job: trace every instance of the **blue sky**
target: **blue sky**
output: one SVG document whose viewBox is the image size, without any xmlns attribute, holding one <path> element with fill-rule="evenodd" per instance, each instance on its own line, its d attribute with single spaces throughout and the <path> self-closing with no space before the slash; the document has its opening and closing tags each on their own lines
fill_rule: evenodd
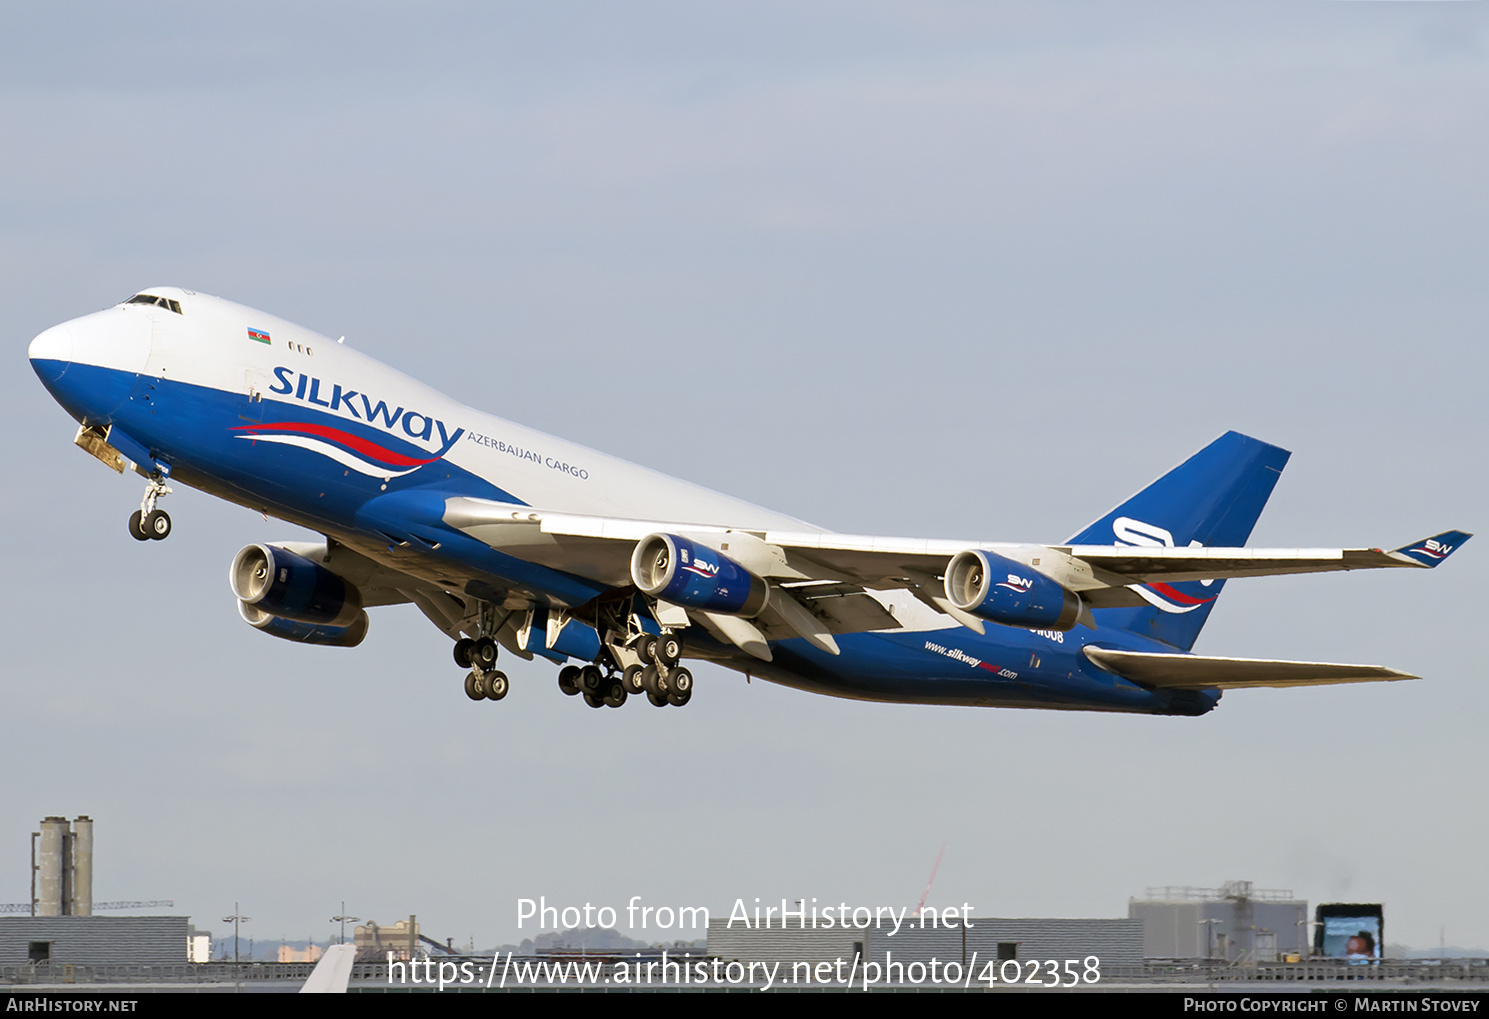
<svg viewBox="0 0 1489 1019">
<path fill-rule="evenodd" d="M 1482 657 L 1476 544 L 1433 574 L 1297 577 L 1229 584 L 1197 652 L 1384 664 L 1424 675 L 1421 683 L 1230 693 L 1210 717 L 1178 719 L 877 705 L 808 696 L 705 666 L 687 710 L 591 712 L 558 693 L 549 666 L 514 664 L 512 694 L 498 706 L 466 702 L 444 638 L 410 608 L 375 610 L 370 639 L 355 652 L 291 647 L 241 624 L 223 576 L 245 543 L 302 534 L 194 492 L 171 496 L 172 539 L 142 547 L 124 533 L 140 492 L 71 446 L 72 425 L 23 363 L 33 334 L 157 283 L 182 285 L 262 308 L 349 342 L 475 406 L 845 532 L 1058 541 L 1228 428 L 1295 451 L 1253 544 L 1389 546 L 1449 527 L 1480 531 L 1485 496 L 1486 14 L 1479 4 L 574 4 L 48 5 L 15 11 L 0 51 L 0 285 L 13 359 L 0 384 L 12 452 L 0 766 L 0 901 L 27 898 L 28 834 L 46 813 L 97 817 L 99 899 L 170 897 L 206 927 L 240 902 L 259 940 L 328 936 L 339 905 L 386 923 L 416 912 L 431 935 L 488 944 L 516 938 L 516 900 L 730 906 L 737 896 L 913 905 L 942 844 L 949 844 L 931 897 L 993 915 L 1120 915 L 1147 886 L 1249 880 L 1318 901 L 1384 901 L 1389 941 L 1487 945 Z"/>
</svg>

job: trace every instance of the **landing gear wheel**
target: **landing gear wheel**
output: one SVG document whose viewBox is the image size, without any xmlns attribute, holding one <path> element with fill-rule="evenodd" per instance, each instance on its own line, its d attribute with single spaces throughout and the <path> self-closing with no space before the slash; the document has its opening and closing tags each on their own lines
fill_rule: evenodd
<svg viewBox="0 0 1489 1019">
<path fill-rule="evenodd" d="M 679 668 L 671 671 L 668 677 L 671 687 L 667 695 L 668 702 L 673 705 L 681 707 L 687 704 L 691 697 L 693 686 L 693 678 L 688 670 L 684 668 Z"/>
<path fill-rule="evenodd" d="M 480 700 L 485 698 L 487 693 L 483 676 L 479 673 L 473 671 L 467 675 L 465 682 L 465 691 L 468 697 L 473 700 Z"/>
<path fill-rule="evenodd" d="M 462 638 L 456 641 L 453 650 L 454 661 L 460 667 L 470 669 L 474 663 L 472 655 L 475 645 L 475 641 L 468 638 Z"/>
<path fill-rule="evenodd" d="M 563 693 L 570 696 L 577 695 L 580 691 L 579 679 L 581 670 L 574 666 L 566 666 L 558 673 L 558 684 Z"/>
<path fill-rule="evenodd" d="M 601 708 L 605 704 L 604 700 L 597 696 L 586 691 L 583 696 L 586 703 L 593 708 Z"/>
<path fill-rule="evenodd" d="M 654 652 L 657 645 L 657 637 L 647 634 L 638 638 L 632 647 L 644 662 L 654 661 Z"/>
<path fill-rule="evenodd" d="M 169 535 L 171 530 L 171 522 L 167 513 L 156 509 L 157 499 L 170 493 L 171 489 L 164 483 L 166 477 L 158 470 L 148 478 L 145 494 L 141 501 L 139 510 L 131 515 L 129 522 L 130 534 L 138 540 L 163 539 Z"/>
<path fill-rule="evenodd" d="M 505 697 L 509 689 L 509 682 L 507 677 L 501 670 L 485 674 L 485 695 L 488 700 L 497 701 Z"/>
<path fill-rule="evenodd" d="M 496 642 L 489 637 L 482 637 L 475 641 L 472 651 L 472 662 L 484 669 L 488 669 L 495 664 L 498 656 L 498 648 Z"/>
<path fill-rule="evenodd" d="M 171 521 L 169 516 L 164 510 L 153 510 L 143 516 L 140 525 L 140 529 L 149 539 L 162 540 L 169 536 L 171 529 Z"/>
<path fill-rule="evenodd" d="M 655 707 L 667 707 L 669 702 L 665 696 L 661 696 L 650 691 L 646 693 L 648 701 Z"/>
<path fill-rule="evenodd" d="M 641 677 L 645 667 L 638 665 L 631 665 L 625 669 L 621 681 L 627 693 L 639 695 L 645 691 Z"/>
<path fill-rule="evenodd" d="M 663 677 L 656 665 L 646 666 L 641 675 L 641 680 L 643 687 L 649 695 L 652 694 L 665 699 L 670 691 L 670 685 L 667 678 Z"/>
<path fill-rule="evenodd" d="M 670 669 L 674 668 L 680 660 L 683 652 L 683 644 L 680 638 L 671 634 L 665 634 L 657 641 L 654 651 L 654 656 L 659 663 Z"/>
<path fill-rule="evenodd" d="M 603 700 L 606 705 L 613 708 L 618 708 L 624 705 L 628 697 L 627 691 L 621 680 L 612 680 L 607 689 Z"/>
<path fill-rule="evenodd" d="M 591 695 L 600 696 L 604 677 L 599 668 L 593 665 L 587 665 L 580 670 L 579 683 L 587 698 Z"/>
</svg>

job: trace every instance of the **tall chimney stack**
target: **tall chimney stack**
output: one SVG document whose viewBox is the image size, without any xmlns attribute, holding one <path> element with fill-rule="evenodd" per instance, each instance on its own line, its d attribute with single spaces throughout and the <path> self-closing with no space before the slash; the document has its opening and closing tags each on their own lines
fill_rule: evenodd
<svg viewBox="0 0 1489 1019">
<path fill-rule="evenodd" d="M 80 815 L 72 826 L 65 817 L 49 816 L 40 823 L 40 831 L 32 835 L 37 859 L 34 865 L 33 908 L 35 916 L 93 915 L 93 822 L 87 815 Z"/>
<path fill-rule="evenodd" d="M 70 849 L 70 825 L 65 817 L 49 816 L 40 823 L 38 854 L 38 876 L 37 915 L 45 917 L 63 915 L 65 873 L 70 862 L 65 856 L 66 850 Z"/>
<path fill-rule="evenodd" d="M 93 912 L 93 821 L 86 815 L 79 815 L 73 823 L 72 852 L 72 868 L 73 872 L 71 884 L 72 902 L 69 911 L 72 915 L 91 916 Z"/>
</svg>

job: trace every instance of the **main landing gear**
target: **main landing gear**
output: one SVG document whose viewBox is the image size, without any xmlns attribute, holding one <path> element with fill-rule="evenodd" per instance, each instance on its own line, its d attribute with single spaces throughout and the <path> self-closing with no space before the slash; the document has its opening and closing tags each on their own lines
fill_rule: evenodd
<svg viewBox="0 0 1489 1019">
<path fill-rule="evenodd" d="M 141 508 L 129 517 L 129 533 L 137 540 L 162 540 L 169 536 L 172 527 L 170 517 L 165 511 L 156 509 L 155 505 L 158 498 L 170 493 L 171 489 L 158 478 L 151 478 L 148 482 L 146 491 L 141 503 Z"/>
<path fill-rule="evenodd" d="M 500 700 L 505 697 L 509 689 L 508 677 L 502 672 L 495 669 L 499 649 L 495 641 L 486 635 L 476 639 L 462 638 L 455 643 L 453 653 L 456 664 L 471 670 L 465 680 L 464 688 L 467 696 L 472 700 Z"/>
<path fill-rule="evenodd" d="M 693 679 L 690 671 L 679 664 L 683 651 L 682 639 L 671 632 L 657 636 L 643 633 L 624 636 L 612 631 L 607 635 L 606 648 L 600 657 L 604 665 L 567 666 L 559 671 L 558 685 L 567 696 L 582 695 L 590 707 L 621 707 L 631 695 L 644 695 L 651 704 L 658 707 L 686 705 L 692 697 Z"/>
<path fill-rule="evenodd" d="M 591 708 L 622 707 L 632 695 L 644 695 L 653 706 L 684 706 L 692 699 L 693 675 L 679 663 L 685 650 L 681 636 L 668 630 L 659 635 L 641 632 L 635 619 L 611 619 L 613 626 L 602 625 L 606 640 L 594 662 L 582 666 L 570 665 L 560 669 L 557 682 L 564 695 L 581 696 Z M 472 700 L 502 700 L 509 691 L 508 677 L 496 668 L 500 647 L 491 634 L 498 632 L 505 618 L 494 606 L 482 603 L 476 638 L 462 637 L 454 643 L 453 656 L 457 665 L 469 671 L 464 682 L 465 694 Z"/>
<path fill-rule="evenodd" d="M 613 668 L 601 669 L 598 665 L 591 664 L 582 667 L 566 666 L 560 670 L 558 680 L 560 689 L 567 695 L 582 695 L 585 702 L 592 708 L 608 707 L 620 707 L 627 701 L 629 694 Z"/>
</svg>

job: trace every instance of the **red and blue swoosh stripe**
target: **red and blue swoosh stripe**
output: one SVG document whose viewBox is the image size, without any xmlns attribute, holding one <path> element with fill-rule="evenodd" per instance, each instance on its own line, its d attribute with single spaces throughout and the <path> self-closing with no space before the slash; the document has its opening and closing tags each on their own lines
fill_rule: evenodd
<svg viewBox="0 0 1489 1019">
<path fill-rule="evenodd" d="M 1151 605 L 1166 613 L 1183 614 L 1193 611 L 1203 605 L 1213 602 L 1218 595 L 1205 598 L 1191 596 L 1166 583 L 1154 582 L 1143 585 L 1132 585 L 1132 589 Z"/>
<path fill-rule="evenodd" d="M 1214 601 L 1215 597 L 1207 598 L 1197 598 L 1186 594 L 1167 584 L 1155 582 L 1147 585 L 1150 589 L 1167 598 L 1178 605 L 1192 607 Z"/>
<path fill-rule="evenodd" d="M 278 422 L 270 424 L 245 425 L 234 428 L 244 438 L 272 441 L 301 440 L 292 443 L 313 449 L 322 445 L 332 448 L 319 450 L 343 463 L 347 463 L 346 455 L 382 472 L 403 474 L 439 460 L 438 456 L 422 458 L 401 454 L 371 440 L 331 426 L 309 422 Z M 340 452 L 342 456 L 335 456 L 330 450 Z"/>
</svg>

